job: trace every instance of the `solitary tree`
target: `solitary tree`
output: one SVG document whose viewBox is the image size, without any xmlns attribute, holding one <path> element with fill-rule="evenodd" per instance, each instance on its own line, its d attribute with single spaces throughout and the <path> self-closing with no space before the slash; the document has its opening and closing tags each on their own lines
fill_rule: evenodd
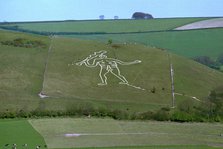
<svg viewBox="0 0 223 149">
<path fill-rule="evenodd" d="M 115 21 L 116 20 L 120 18 L 118 16 L 114 16 Z"/>
<path fill-rule="evenodd" d="M 99 18 L 100 20 L 104 20 L 105 16 L 104 15 L 100 15 Z"/>
<path fill-rule="evenodd" d="M 153 16 L 151 14 L 140 12 L 136 12 L 132 15 L 132 19 L 153 19 Z"/>
<path fill-rule="evenodd" d="M 109 39 L 107 43 L 109 44 L 107 45 L 111 45 L 113 43 L 112 39 Z"/>
</svg>

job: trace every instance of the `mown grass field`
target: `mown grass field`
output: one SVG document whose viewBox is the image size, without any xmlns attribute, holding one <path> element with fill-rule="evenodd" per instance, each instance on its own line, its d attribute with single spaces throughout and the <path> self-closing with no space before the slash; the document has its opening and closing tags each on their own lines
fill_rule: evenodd
<svg viewBox="0 0 223 149">
<path fill-rule="evenodd" d="M 34 148 L 38 145 L 41 145 L 44 149 L 45 142 L 42 136 L 31 126 L 27 120 L 0 120 L 0 147 L 1 149 L 5 149 L 12 148 L 12 144 L 17 144 L 17 148 L 22 149 L 20 148 L 25 148 L 21 145 L 27 144 L 28 146 L 28 148 Z M 9 146 L 4 146 L 7 144 L 9 144 Z"/>
<path fill-rule="evenodd" d="M 124 149 L 129 147 L 124 147 L 125 146 L 133 146 L 131 148 L 144 148 L 142 149 L 151 148 L 177 148 L 181 149 L 192 148 L 210 148 L 206 146 L 222 146 L 223 142 L 222 138 L 219 134 L 223 132 L 223 127 L 221 124 L 193 123 L 176 123 L 164 122 L 142 121 L 118 121 L 110 119 L 103 119 L 87 118 L 83 119 L 64 118 L 60 119 L 34 119 L 29 121 L 32 125 L 44 138 L 49 148 L 63 148 L 98 147 L 120 148 L 122 145 Z M 65 137 L 64 134 L 71 134 L 73 133 L 80 134 L 80 136 L 72 137 Z M 181 145 L 183 146 L 176 146 Z"/>
<path fill-rule="evenodd" d="M 130 32 L 134 32 L 153 31 L 168 30 L 173 29 L 179 26 L 198 21 L 207 19 L 209 18 L 170 18 L 166 19 L 162 19 L 142 20 L 110 20 L 80 21 L 76 21 L 54 22 L 49 22 L 23 23 L 16 23 L 4 25 L 2 26 L 18 26 L 18 28 L 25 29 L 33 31 L 46 32 L 100 32 L 109 33 Z"/>
<path fill-rule="evenodd" d="M 72 149 L 118 149 L 116 148 L 121 149 L 215 149 L 218 147 L 214 147 L 203 145 L 157 145 L 153 146 L 135 146 L 119 147 L 121 146 L 117 147 L 95 147 L 79 148 L 69 148 Z"/>
</svg>

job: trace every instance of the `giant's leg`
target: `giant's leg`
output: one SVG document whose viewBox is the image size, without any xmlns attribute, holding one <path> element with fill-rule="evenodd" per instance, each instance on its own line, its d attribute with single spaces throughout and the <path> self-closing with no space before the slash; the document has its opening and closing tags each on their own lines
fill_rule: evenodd
<svg viewBox="0 0 223 149">
<path fill-rule="evenodd" d="M 128 82 L 124 76 L 123 75 L 122 76 L 118 67 L 113 67 L 111 71 L 111 73 L 121 80 L 120 84 L 128 84 Z"/>
<path fill-rule="evenodd" d="M 99 74 L 100 80 L 101 78 L 101 83 L 98 83 L 98 85 L 107 85 L 107 79 L 106 74 L 110 71 L 108 70 L 102 66 L 100 66 L 101 68 Z"/>
</svg>

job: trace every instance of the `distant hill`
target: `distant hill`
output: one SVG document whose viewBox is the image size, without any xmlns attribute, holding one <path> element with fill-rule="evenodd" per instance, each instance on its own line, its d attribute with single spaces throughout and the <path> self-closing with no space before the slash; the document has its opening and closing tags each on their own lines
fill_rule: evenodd
<svg viewBox="0 0 223 149">
<path fill-rule="evenodd" d="M 222 54 L 222 44 L 221 40 L 223 28 L 196 30 L 187 30 L 189 31 L 181 30 L 174 30 L 175 28 L 189 24 L 201 21 L 208 22 L 217 18 L 162 18 L 164 19 L 140 20 L 106 20 L 102 21 L 96 20 L 71 21 L 38 22 L 24 22 L 1 24 L 0 28 L 2 28 L 24 32 L 47 35 L 51 35 L 54 34 L 66 37 L 73 38 L 87 39 L 101 41 L 106 42 L 111 39 L 115 42 L 120 43 L 138 43 L 142 44 L 156 47 L 169 50 L 169 51 L 186 57 L 193 58 L 199 56 L 208 56 L 215 61 L 219 55 Z"/>
<path fill-rule="evenodd" d="M 39 22 L 27 22 L 1 24 L 0 27 L 7 28 L 11 30 L 34 33 L 39 34 L 50 35 L 54 34 L 67 37 L 74 38 L 87 39 L 101 41 L 106 42 L 111 39 L 115 42 L 120 43 L 138 43 L 142 44 L 156 47 L 168 50 L 176 54 L 192 58 L 199 56 L 208 56 L 215 61 L 219 55 L 222 54 L 222 49 L 223 43 L 221 42 L 223 29 L 221 28 L 210 29 L 188 30 L 174 30 L 175 28 L 189 24 L 198 22 L 202 21 L 206 22 L 210 22 L 220 19 L 212 18 L 165 18 L 163 19 L 141 20 L 107 20 L 101 21 L 97 20 L 79 21 L 73 21 Z"/>
<path fill-rule="evenodd" d="M 131 19 L 123 20 L 96 20 L 64 21 L 55 21 L 49 22 L 51 21 L 43 22 L 17 22 L 4 24 L 0 24 L 0 27 L 11 27 L 11 29 L 19 30 L 32 31 L 42 32 L 57 33 L 71 33 L 75 34 L 82 33 L 103 34 L 108 33 L 127 33 L 138 32 L 159 31 L 163 31 L 170 30 L 183 25 L 190 23 L 207 19 L 208 18 L 162 18 L 164 19 L 140 20 L 135 20 Z M 128 24 L 127 26 L 125 25 Z"/>
</svg>

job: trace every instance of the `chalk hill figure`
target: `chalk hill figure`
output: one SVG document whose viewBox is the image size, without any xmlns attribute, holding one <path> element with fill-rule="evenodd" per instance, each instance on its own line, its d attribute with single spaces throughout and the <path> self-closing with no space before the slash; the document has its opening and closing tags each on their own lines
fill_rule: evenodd
<svg viewBox="0 0 223 149">
<path fill-rule="evenodd" d="M 120 83 L 118 84 L 125 84 L 129 86 L 131 86 L 138 89 L 142 89 L 139 87 L 137 87 L 129 84 L 127 80 L 121 73 L 119 67 L 119 65 L 131 65 L 139 63 L 141 63 L 141 61 L 140 60 L 136 60 L 131 62 L 124 62 L 120 60 L 112 58 L 108 58 L 105 54 L 108 52 L 106 51 L 97 51 L 99 52 L 95 52 L 87 57 L 81 61 L 76 63 L 76 65 L 81 66 L 84 64 L 87 67 L 95 67 L 99 66 L 100 68 L 99 76 L 101 80 L 101 82 L 97 84 L 100 85 L 107 85 L 107 74 L 110 73 L 112 74 L 120 80 Z"/>
</svg>

